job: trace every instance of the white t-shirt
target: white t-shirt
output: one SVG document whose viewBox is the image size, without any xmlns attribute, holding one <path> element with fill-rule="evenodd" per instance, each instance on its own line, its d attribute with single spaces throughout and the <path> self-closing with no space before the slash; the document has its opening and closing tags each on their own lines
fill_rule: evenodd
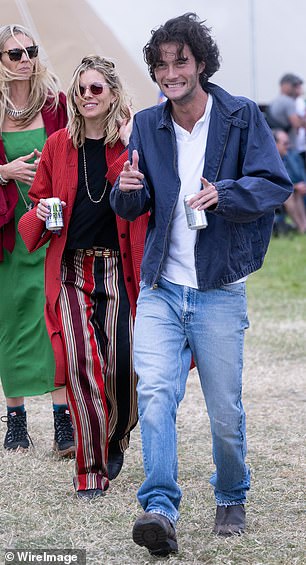
<svg viewBox="0 0 306 565">
<path fill-rule="evenodd" d="M 175 208 L 172 222 L 168 257 L 165 262 L 162 274 L 162 276 L 171 282 L 193 288 L 198 288 L 195 265 L 194 249 L 197 235 L 197 230 L 192 230 L 188 229 L 184 205 L 184 196 L 190 194 L 199 192 L 202 187 L 200 179 L 203 173 L 208 132 L 213 101 L 212 96 L 209 94 L 204 114 L 195 124 L 191 133 L 180 126 L 173 121 L 176 136 L 178 156 L 178 170 L 181 183 L 181 187 L 177 204 Z"/>
</svg>

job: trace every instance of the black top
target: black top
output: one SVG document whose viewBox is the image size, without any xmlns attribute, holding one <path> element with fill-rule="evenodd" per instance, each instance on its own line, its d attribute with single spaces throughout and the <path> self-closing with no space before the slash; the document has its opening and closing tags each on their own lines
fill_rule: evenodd
<svg viewBox="0 0 306 565">
<path fill-rule="evenodd" d="M 93 203 L 90 199 L 87 192 L 85 181 L 83 154 L 82 146 L 78 151 L 78 188 L 67 236 L 66 249 L 86 249 L 96 246 L 109 248 L 115 250 L 119 250 L 119 245 L 116 224 L 115 214 L 110 206 L 109 200 L 109 196 L 111 189 L 111 185 L 107 183 L 106 191 L 100 203 Z M 99 200 L 104 190 L 106 181 L 105 177 L 107 170 L 105 151 L 104 138 L 98 140 L 86 138 L 84 146 L 85 150 L 87 176 L 89 192 L 93 200 Z"/>
</svg>

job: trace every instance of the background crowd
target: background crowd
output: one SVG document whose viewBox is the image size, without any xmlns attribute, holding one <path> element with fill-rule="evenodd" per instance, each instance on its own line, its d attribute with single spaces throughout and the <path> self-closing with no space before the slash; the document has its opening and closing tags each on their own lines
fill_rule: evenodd
<svg viewBox="0 0 306 565">
<path fill-rule="evenodd" d="M 278 150 L 294 187 L 294 191 L 281 208 L 276 210 L 274 232 L 275 236 L 288 234 L 295 231 L 302 234 L 306 233 L 306 212 L 305 208 L 306 198 L 306 108 L 303 87 L 303 79 L 292 73 L 287 73 L 281 77 L 279 93 L 271 103 L 263 109 L 267 122 L 272 129 Z"/>
</svg>

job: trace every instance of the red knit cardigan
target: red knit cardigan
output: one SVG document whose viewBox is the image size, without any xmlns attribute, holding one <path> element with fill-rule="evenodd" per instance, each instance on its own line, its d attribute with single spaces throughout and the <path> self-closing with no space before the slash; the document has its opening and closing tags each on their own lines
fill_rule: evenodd
<svg viewBox="0 0 306 565">
<path fill-rule="evenodd" d="M 55 385 L 59 386 L 65 384 L 65 356 L 59 321 L 56 314 L 56 304 L 59 296 L 61 284 L 60 272 L 62 257 L 66 243 L 68 228 L 77 191 L 78 181 L 78 151 L 74 147 L 66 129 L 62 129 L 54 134 L 46 141 L 32 187 L 29 192 L 29 197 L 37 206 L 39 199 L 55 196 L 66 202 L 67 206 L 63 209 L 64 221 L 64 227 L 60 236 L 53 234 L 49 231 L 45 231 L 45 223 L 36 217 L 36 206 L 28 212 L 19 220 L 18 229 L 29 251 L 34 251 L 50 240 L 50 244 L 46 252 L 45 267 L 45 291 L 46 297 L 45 314 L 47 327 L 54 353 L 56 366 Z M 140 267 L 143 251 L 148 218 L 146 214 L 131 223 L 116 216 L 117 228 L 123 267 L 124 280 L 133 316 L 136 312 L 136 301 L 139 289 Z M 114 147 L 106 146 L 106 160 L 108 168 L 106 177 L 112 186 L 123 167 L 124 162 L 127 158 L 127 152 L 119 140 Z"/>
<path fill-rule="evenodd" d="M 14 213 L 16 205 L 18 201 L 18 190 L 15 181 L 10 180 L 8 184 L 4 186 L 0 185 L 0 261 L 3 261 L 3 251 L 5 247 L 12 254 L 15 244 L 15 224 Z M 48 99 L 42 109 L 42 117 L 48 138 L 53 133 L 58 130 L 65 127 L 67 122 L 66 99 L 64 92 L 59 92 L 59 102 L 56 108 L 52 107 L 52 99 Z M 0 137 L 0 166 L 7 163 L 3 141 Z"/>
</svg>

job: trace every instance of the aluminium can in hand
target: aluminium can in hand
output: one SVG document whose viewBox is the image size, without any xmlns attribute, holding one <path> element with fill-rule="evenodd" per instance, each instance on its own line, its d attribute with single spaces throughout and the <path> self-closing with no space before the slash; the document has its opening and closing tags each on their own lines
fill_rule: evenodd
<svg viewBox="0 0 306 565">
<path fill-rule="evenodd" d="M 55 197 L 46 199 L 50 212 L 46 220 L 46 229 L 53 231 L 59 231 L 63 228 L 64 222 L 63 224 L 63 219 L 62 206 L 60 198 Z"/>
<path fill-rule="evenodd" d="M 204 210 L 200 210 L 191 208 L 188 203 L 191 198 L 197 194 L 193 193 L 194 194 L 185 195 L 184 199 L 184 203 L 187 221 L 188 229 L 194 230 L 206 228 L 208 224 L 206 215 Z"/>
</svg>

